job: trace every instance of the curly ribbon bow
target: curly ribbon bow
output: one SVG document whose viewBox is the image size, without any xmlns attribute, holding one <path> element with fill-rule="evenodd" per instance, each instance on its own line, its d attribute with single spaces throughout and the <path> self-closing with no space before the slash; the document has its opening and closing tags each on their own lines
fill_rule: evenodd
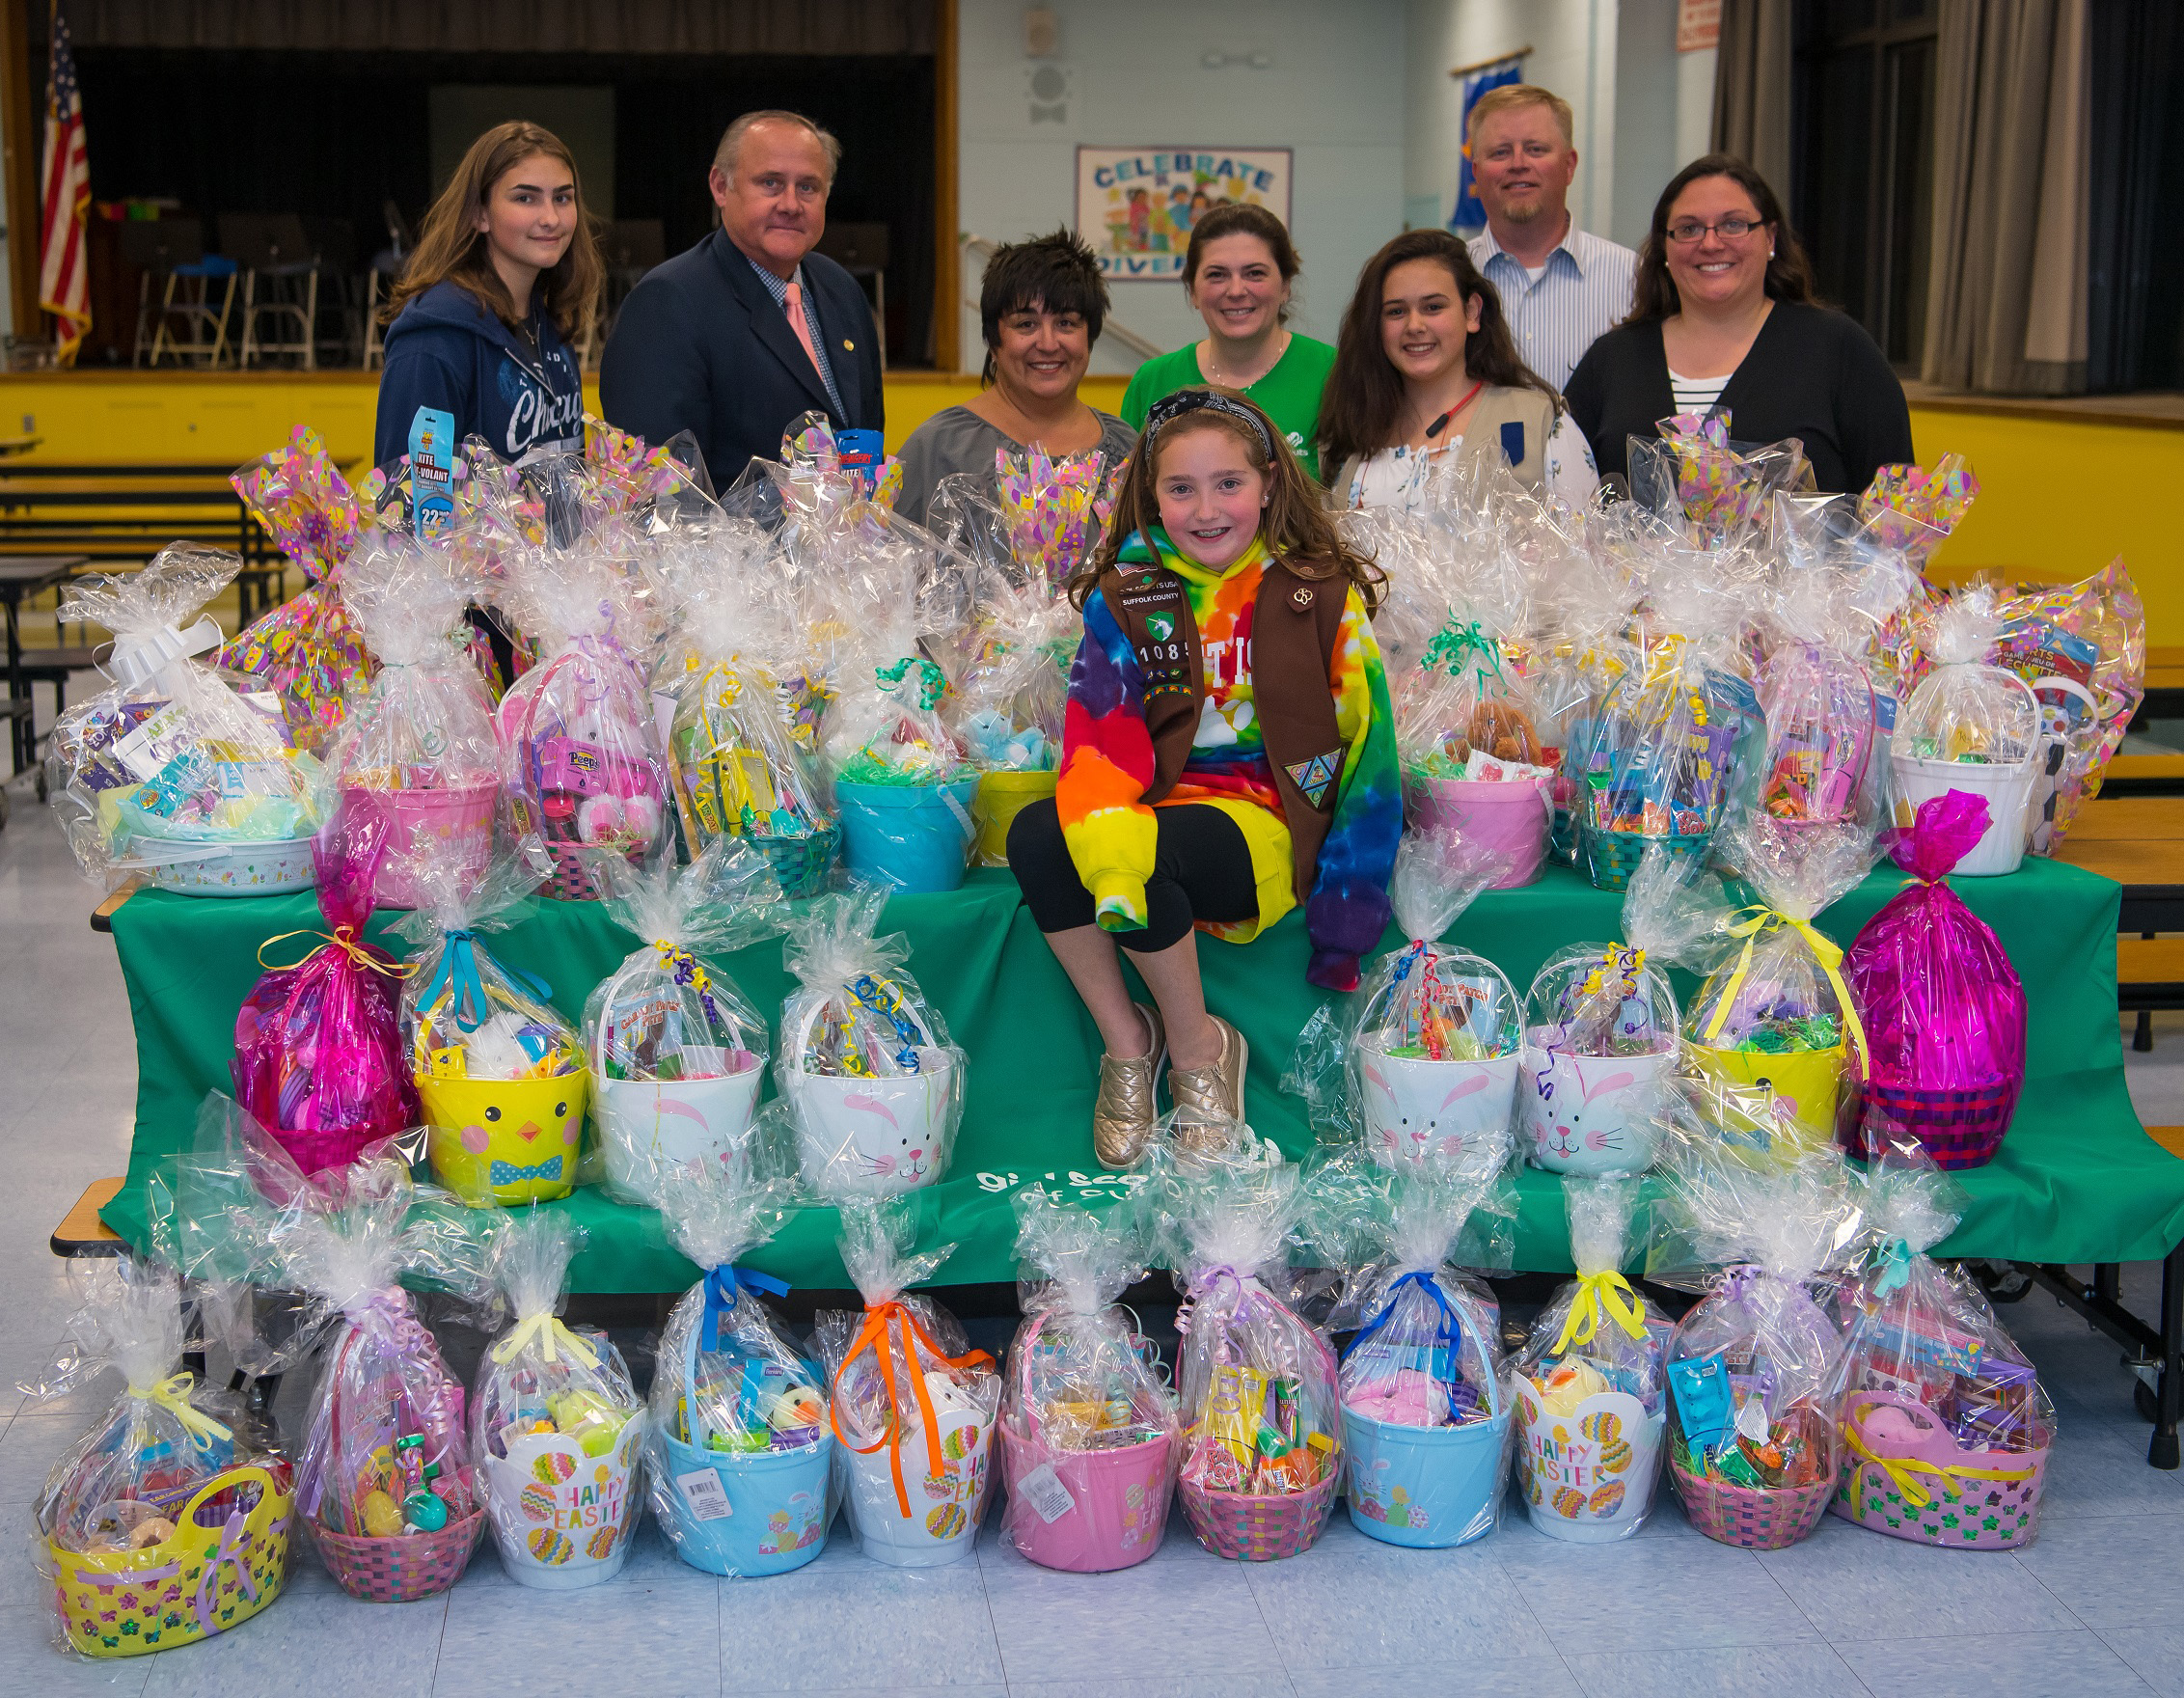
<svg viewBox="0 0 2184 1698">
<path fill-rule="evenodd" d="M 343 924 L 331 933 L 312 928 L 302 928 L 269 938 L 260 945 L 258 953 L 259 965 L 270 971 L 291 971 L 300 967 L 321 948 L 330 946 L 341 950 L 359 968 L 397 979 L 406 978 L 417 971 L 417 964 L 397 964 L 371 945 L 358 941 L 355 927 Z M 295 961 L 284 964 L 270 963 L 265 958 L 265 950 L 284 941 L 297 937 L 309 937 L 322 940 Z"/>
<path fill-rule="evenodd" d="M 762 1273 L 726 1266 L 707 1271 L 702 1284 L 703 1303 L 700 1335 L 708 1340 L 707 1349 L 718 1350 L 723 1346 L 722 1326 L 738 1301 L 742 1292 L 784 1297 L 789 1289 L 788 1282 Z"/>
<path fill-rule="evenodd" d="M 691 953 L 669 940 L 654 940 L 653 946 L 660 956 L 662 970 L 669 972 L 677 985 L 688 985 L 700 994 L 710 989 L 710 980 L 702 967 Z"/>
<path fill-rule="evenodd" d="M 1573 1345 L 1589 1345 L 1595 1336 L 1603 1313 L 1634 1340 L 1644 1340 L 1646 1307 L 1627 1280 L 1615 1269 L 1580 1275 L 1570 1308 L 1551 1354 L 1559 1357 Z"/>
<path fill-rule="evenodd" d="M 183 1372 L 145 1386 L 130 1385 L 129 1395 L 156 1405 L 172 1413 L 187 1432 L 198 1449 L 209 1450 L 215 1441 L 229 1440 L 233 1437 L 230 1428 L 212 1419 L 189 1403 L 188 1394 L 196 1383 L 193 1375 Z"/>
<path fill-rule="evenodd" d="M 1735 1001 L 1736 993 L 1750 970 L 1757 941 L 1769 927 L 1778 925 L 1794 931 L 1805 941 L 1836 992 L 1844 1022 L 1858 1052 L 1862 1077 L 1869 1068 L 1866 1035 L 1851 996 L 1839 969 L 1844 951 L 1811 924 L 1759 904 L 1740 910 L 1727 929 L 1729 936 L 1744 939 L 1741 954 L 1721 995 L 1704 1035 L 1709 1045 L 1717 1039 Z"/>
<path fill-rule="evenodd" d="M 1451 618 L 1431 640 L 1421 664 L 1423 670 L 1430 672 L 1437 666 L 1444 668 L 1453 675 L 1467 657 L 1478 657 L 1474 668 L 1483 679 L 1489 672 L 1506 685 L 1506 676 L 1503 671 L 1501 646 L 1497 639 L 1484 632 L 1479 621 L 1460 622 Z"/>
<path fill-rule="evenodd" d="M 1593 967 L 1578 990 L 1579 997 L 1591 998 L 1614 986 L 1625 997 L 1635 995 L 1647 958 L 1645 949 L 1611 944 L 1606 946 L 1598 963 Z"/>
<path fill-rule="evenodd" d="M 945 689 L 945 677 L 939 666 L 922 656 L 906 656 L 894 663 L 877 669 L 875 676 L 879 684 L 891 691 L 902 685 L 912 669 L 916 669 L 918 678 L 917 707 L 929 711 L 938 705 Z"/>
<path fill-rule="evenodd" d="M 564 1350 L 573 1361 L 587 1369 L 597 1369 L 599 1359 L 596 1351 L 550 1311 L 540 1311 L 522 1318 L 505 1338 L 492 1348 L 490 1355 L 495 1363 L 505 1365 L 522 1352 L 535 1344 L 547 1364 L 558 1364 L 560 1351 Z"/>
<path fill-rule="evenodd" d="M 949 1357 L 932 1338 L 915 1316 L 900 1300 L 889 1300 L 868 1310 L 835 1377 L 835 1392 L 830 1400 L 830 1423 L 838 1441 L 857 1455 L 870 1455 L 887 1445 L 898 1506 L 906 1520 L 912 1515 L 900 1457 L 906 1424 L 899 1418 L 903 1403 L 900 1376 L 907 1375 L 926 1438 L 928 1458 L 938 1472 L 953 1471 L 951 1464 L 942 1457 L 938 1421 L 922 1371 L 918 1369 L 914 1341 L 922 1343 L 930 1354 L 950 1368 L 965 1369 L 978 1362 L 993 1363 L 989 1353 L 974 1350 L 960 1357 Z M 895 1416 L 882 1436 L 867 1446 L 853 1446 L 840 1427 L 839 1391 L 848 1364 L 866 1349 L 874 1352 Z"/>
<path fill-rule="evenodd" d="M 1933 1493 L 1915 1476 L 1924 1475 L 1941 1483 L 1943 1491 L 1952 1498 L 1962 1497 L 1961 1483 L 1971 1480 L 2015 1482 L 2031 1478 L 2037 1470 L 2035 1465 L 2009 1468 L 1977 1467 L 1964 1465 L 1938 1465 L 1910 1457 L 1893 1458 L 1877 1455 L 1866 1442 L 1861 1420 L 1871 1403 L 1855 1403 L 1845 1412 L 1842 1430 L 1852 1452 L 1865 1463 L 1882 1468 L 1908 1508 L 1924 1511 L 1933 1500 Z"/>
</svg>

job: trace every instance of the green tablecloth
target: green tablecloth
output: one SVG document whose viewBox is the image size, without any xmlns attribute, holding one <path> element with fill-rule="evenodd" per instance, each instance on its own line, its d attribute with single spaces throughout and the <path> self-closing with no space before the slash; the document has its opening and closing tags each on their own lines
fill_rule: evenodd
<svg viewBox="0 0 2184 1698">
<path fill-rule="evenodd" d="M 1956 888 L 2001 936 L 2026 984 L 2033 1011 L 2027 1085 L 2008 1139 L 1994 1164 L 1961 1176 L 1973 1205 L 1946 1253 L 2067 1263 L 2159 1258 L 2184 1237 L 2184 1165 L 2144 1136 L 2125 1089 L 2115 977 L 2117 886 L 2070 867 L 2036 859 L 2010 878 L 1960 880 Z M 1002 1281 L 1014 1276 L 1011 1191 L 1037 1180 L 1095 1197 L 1120 1195 L 1121 1183 L 1097 1167 L 1088 1134 L 1099 1047 L 1096 1031 L 1039 936 L 1007 871 L 978 871 L 957 894 L 896 897 L 883 923 L 912 940 L 911 969 L 969 1055 L 967 1111 L 947 1177 L 929 1191 L 925 1242 L 956 1242 L 941 1283 Z M 205 1093 L 228 1089 L 233 1014 L 259 972 L 255 953 L 264 938 L 319 923 L 311 895 L 217 901 L 144 891 L 112 920 L 135 1022 L 141 1085 L 128 1182 L 103 1217 L 133 1243 L 145 1232 L 144 1184 L 155 1164 L 188 1146 Z M 1301 977 L 1307 951 L 1300 915 L 1293 914 L 1246 948 L 1208 941 L 1201 951 L 1210 1004 L 1240 1027 L 1250 1046 L 1247 1110 L 1254 1128 L 1297 1156 L 1313 1143 L 1300 1103 L 1276 1089 L 1297 1035 L 1320 996 Z M 1499 963 L 1521 990 L 1549 951 L 1568 942 L 1615 936 L 1622 901 L 1558 865 L 1529 890 L 1487 894 L 1458 922 L 1455 939 Z M 547 902 L 525 923 L 490 941 L 498 956 L 549 981 L 558 1006 L 574 1018 L 589 990 L 636 945 L 594 905 Z M 573 1274 L 578 1290 L 617 1292 L 679 1290 L 696 1273 L 667 1243 L 658 1215 L 582 1191 L 565 1205 L 590 1229 Z M 843 1287 L 832 1210 L 806 1209 L 750 1262 L 803 1286 Z M 1516 1266 L 1529 1271 L 1570 1268 L 1560 1181 L 1529 1167 L 1521 1173 Z M 729 958 L 732 974 L 760 1008 L 775 1012 L 790 986 L 777 943 Z M 1878 872 L 1819 921 L 1843 944 L 1902 885 L 1900 875 Z"/>
</svg>

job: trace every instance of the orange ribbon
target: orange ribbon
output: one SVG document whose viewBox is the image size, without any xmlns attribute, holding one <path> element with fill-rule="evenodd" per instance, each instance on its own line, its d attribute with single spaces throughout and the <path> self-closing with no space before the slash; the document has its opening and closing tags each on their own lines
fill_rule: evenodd
<svg viewBox="0 0 2184 1698">
<path fill-rule="evenodd" d="M 901 1461 L 903 1426 L 900 1416 L 902 1398 L 897 1379 L 895 1328 L 902 1328 L 899 1349 L 911 1371 L 911 1381 L 934 1466 L 948 1472 L 948 1464 L 942 1458 L 938 1422 L 922 1374 L 917 1369 L 913 1340 L 920 1341 L 940 1362 L 958 1370 L 982 1362 L 992 1367 L 994 1358 L 983 1351 L 972 1351 L 960 1357 L 948 1357 L 909 1308 L 898 1300 L 890 1300 L 868 1310 L 835 1378 L 836 1393 L 830 1401 L 830 1420 L 835 1437 L 854 1454 L 870 1455 L 885 1445 L 889 1446 L 891 1474 L 900 1511 L 907 1520 L 911 1512 Z M 869 1446 L 853 1446 L 842 1430 L 839 1418 L 839 1387 L 849 1363 L 867 1348 L 875 1354 L 895 1414 L 887 1431 Z"/>
<path fill-rule="evenodd" d="M 302 936 L 323 939 L 325 945 L 341 949 L 360 968 L 398 979 L 408 977 L 418 970 L 415 963 L 397 965 L 374 951 L 373 947 L 357 940 L 355 927 L 344 924 L 332 933 L 305 927 L 265 940 L 258 951 L 259 965 L 271 971 L 292 971 L 317 952 L 317 945 L 295 962 L 278 965 L 265 961 L 264 950 L 287 939 Z"/>
</svg>

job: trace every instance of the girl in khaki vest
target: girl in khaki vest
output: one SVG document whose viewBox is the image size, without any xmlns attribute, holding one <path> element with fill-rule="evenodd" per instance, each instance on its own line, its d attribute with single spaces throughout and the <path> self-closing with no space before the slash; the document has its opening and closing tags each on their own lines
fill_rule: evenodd
<svg viewBox="0 0 2184 1698">
<path fill-rule="evenodd" d="M 1319 424 L 1322 466 L 1337 468 L 1327 487 L 1333 505 L 1342 507 L 1424 505 L 1435 469 L 1455 460 L 1461 471 L 1474 470 L 1482 460 L 1504 461 L 1521 486 L 1582 507 L 1599 486 L 1590 450 L 1554 389 L 1525 366 L 1514 343 L 1494 288 L 1478 272 L 1464 244 L 1444 231 L 1420 230 L 1396 237 L 1367 262 L 1341 328 L 1336 360 L 1323 397 Z"/>
<path fill-rule="evenodd" d="M 1106 542 L 1069 587 L 1086 626 L 1072 671 L 1056 795 L 1017 814 L 1008 852 L 1032 915 L 1096 1021 L 1106 1044 L 1094 1118 L 1094 1149 L 1108 1166 L 1132 1165 L 1153 1133 L 1158 1074 L 1167 1060 L 1180 1141 L 1193 1150 L 1219 1148 L 1244 1115 L 1245 1039 L 1204 1006 L 1194 929 L 1243 944 L 1300 904 L 1313 949 L 1307 977 L 1329 990 L 1355 988 L 1359 954 L 1377 945 L 1390 916 L 1386 891 L 1403 822 L 1387 682 L 1369 620 L 1379 574 L 1340 541 L 1310 482 L 1262 409 L 1231 391 L 1189 387 L 1156 402 L 1121 487 Z M 1116 945 L 1128 948 L 1158 1007 L 1133 1004 L 1122 973 Z"/>
</svg>

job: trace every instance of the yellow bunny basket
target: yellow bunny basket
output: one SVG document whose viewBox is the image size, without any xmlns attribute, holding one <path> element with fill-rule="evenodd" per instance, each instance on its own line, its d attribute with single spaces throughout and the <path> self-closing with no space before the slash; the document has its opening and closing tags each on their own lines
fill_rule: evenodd
<svg viewBox="0 0 2184 1698">
<path fill-rule="evenodd" d="M 177 1533 L 157 1546 L 115 1554 L 77 1554 L 49 1540 L 44 1543 L 56 1588 L 56 1604 L 71 1648 L 93 1657 L 126 1657 L 199 1642 L 252 1618 L 278 1598 L 287 1575 L 292 1498 L 284 1465 L 279 1476 L 261 1465 L 228 1467 L 205 1482 L 177 1519 Z"/>
</svg>

